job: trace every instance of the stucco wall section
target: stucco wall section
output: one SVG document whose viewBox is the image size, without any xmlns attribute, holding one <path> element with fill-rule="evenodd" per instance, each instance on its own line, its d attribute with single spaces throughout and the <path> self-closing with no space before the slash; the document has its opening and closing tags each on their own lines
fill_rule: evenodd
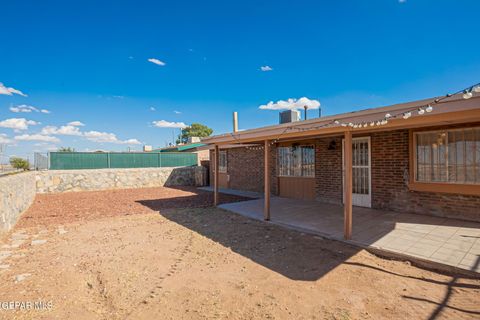
<svg viewBox="0 0 480 320">
<path fill-rule="evenodd" d="M 51 193 L 100 190 L 149 187 L 170 186 L 201 186 L 205 184 L 206 168 L 199 166 L 194 167 L 156 168 L 116 169 L 76 170 L 59 170 L 43 171 L 37 172 L 35 184 L 38 193 Z"/>
<path fill-rule="evenodd" d="M 35 185 L 35 172 L 26 172 L 10 175 L 0 177 L 0 234 L 4 233 L 12 228 L 20 216 L 32 203 L 35 197 L 36 192 Z"/>
</svg>

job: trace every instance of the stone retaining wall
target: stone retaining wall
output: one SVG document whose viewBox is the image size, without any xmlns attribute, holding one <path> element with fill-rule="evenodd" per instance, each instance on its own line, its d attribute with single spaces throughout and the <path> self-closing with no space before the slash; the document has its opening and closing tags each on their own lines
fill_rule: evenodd
<svg viewBox="0 0 480 320">
<path fill-rule="evenodd" d="M 0 235 L 12 228 L 20 216 L 32 203 L 35 197 L 36 192 L 35 181 L 35 172 L 26 172 L 24 173 L 19 173 L 0 177 Z"/>
<path fill-rule="evenodd" d="M 206 186 L 207 171 L 206 167 L 196 167 L 152 168 L 118 169 L 70 170 L 36 171 L 0 176 L 0 235 L 13 227 L 20 216 L 33 203 L 36 193 L 52 193 L 133 188 L 168 186 Z"/>
<path fill-rule="evenodd" d="M 200 167 L 148 168 L 120 169 L 69 170 L 61 170 L 39 171 L 36 175 L 36 188 L 38 193 L 51 193 L 116 189 L 168 186 L 202 186 L 205 184 L 206 168 L 199 166 Z"/>
</svg>

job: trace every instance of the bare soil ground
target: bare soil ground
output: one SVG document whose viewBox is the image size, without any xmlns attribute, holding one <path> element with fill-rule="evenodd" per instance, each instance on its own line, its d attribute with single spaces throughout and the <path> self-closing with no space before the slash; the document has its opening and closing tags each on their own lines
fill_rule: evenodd
<svg viewBox="0 0 480 320">
<path fill-rule="evenodd" d="M 480 319 L 480 281 L 452 274 L 446 275 L 417 268 L 406 262 L 384 260 L 352 246 L 249 219 L 220 209 L 210 208 L 211 194 L 190 189 L 153 188 L 37 196 L 34 204 L 23 216 L 14 230 L 0 241 L 0 301 L 52 301 L 53 307 L 49 310 L 25 310 L 15 311 L 0 309 L 0 318 L 9 319 L 254 319 L 260 318 L 283 319 Z M 243 199 L 222 194 L 223 201 L 238 201 Z"/>
</svg>

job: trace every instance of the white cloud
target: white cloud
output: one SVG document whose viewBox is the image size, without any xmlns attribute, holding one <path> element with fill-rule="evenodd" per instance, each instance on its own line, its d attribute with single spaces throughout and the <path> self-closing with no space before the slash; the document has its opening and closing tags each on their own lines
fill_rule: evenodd
<svg viewBox="0 0 480 320">
<path fill-rule="evenodd" d="M 153 121 L 152 123 L 155 127 L 166 128 L 184 128 L 188 126 L 183 122 L 171 122 L 164 120 L 160 120 L 158 121 Z"/>
<path fill-rule="evenodd" d="M 84 137 L 89 140 L 95 142 L 104 143 L 125 144 L 141 144 L 141 142 L 136 139 L 119 140 L 116 136 L 115 134 L 111 133 L 95 131 L 87 131 L 89 132 L 84 132 Z"/>
<path fill-rule="evenodd" d="M 174 109 L 174 113 L 177 114 L 181 114 L 182 112 L 175 110 Z"/>
<path fill-rule="evenodd" d="M 19 90 L 15 89 L 11 87 L 7 87 L 2 83 L 0 81 L 0 94 L 12 96 L 14 94 L 20 95 L 25 97 L 28 96 Z"/>
<path fill-rule="evenodd" d="M 59 127 L 53 126 L 48 126 L 44 127 L 41 131 L 41 134 L 48 135 L 63 135 L 80 136 L 83 134 L 82 133 L 78 127 L 70 125 L 69 125 Z"/>
<path fill-rule="evenodd" d="M 12 140 L 5 134 L 0 133 L 0 143 L 3 144 L 9 144 L 13 142 L 13 140 Z"/>
<path fill-rule="evenodd" d="M 276 102 L 270 101 L 268 104 L 259 106 L 259 109 L 266 110 L 289 110 L 300 109 L 306 106 L 310 109 L 318 109 L 320 106 L 320 102 L 317 100 L 311 100 L 305 97 L 298 99 L 299 100 L 291 98 L 285 101 L 284 100 L 280 100 Z"/>
<path fill-rule="evenodd" d="M 33 151 L 37 152 L 52 151 L 54 151 L 58 150 L 58 147 L 55 145 L 48 142 L 38 142 L 33 145 L 39 149 Z"/>
<path fill-rule="evenodd" d="M 156 109 L 157 108 L 153 107 L 148 108 L 151 110 L 149 111 L 156 111 Z"/>
<path fill-rule="evenodd" d="M 126 144 L 130 145 L 135 144 L 135 145 L 142 144 L 139 140 L 135 139 L 129 139 L 119 142 L 122 144 Z"/>
<path fill-rule="evenodd" d="M 166 63 L 160 60 L 154 58 L 150 58 L 149 60 L 148 58 L 148 61 L 157 65 L 161 66 L 165 66 L 166 64 Z"/>
<path fill-rule="evenodd" d="M 51 111 L 44 109 L 39 109 L 33 106 L 29 105 L 22 104 L 22 105 L 13 106 L 9 108 L 11 112 L 20 113 L 24 113 L 39 112 L 48 114 Z"/>
<path fill-rule="evenodd" d="M 66 125 L 71 126 L 85 126 L 85 124 L 79 121 L 73 121 L 71 122 L 70 122 Z"/>
<path fill-rule="evenodd" d="M 19 106 L 11 107 L 9 108 L 11 112 L 20 113 L 31 113 L 32 111 L 37 112 L 39 112 L 39 110 L 35 107 L 27 105 L 17 105 Z"/>
<path fill-rule="evenodd" d="M 15 138 L 13 139 L 20 141 L 34 141 L 53 142 L 59 142 L 60 140 L 56 137 L 40 134 L 22 134 L 24 135 L 15 136 Z"/>
<path fill-rule="evenodd" d="M 273 68 L 267 65 L 266 66 L 262 66 L 261 65 L 260 70 L 264 72 L 272 71 L 273 69 Z"/>
<path fill-rule="evenodd" d="M 24 118 L 12 118 L 1 121 L 0 122 L 0 127 L 13 129 L 16 130 L 27 130 L 29 125 L 35 125 L 40 124 L 37 122 L 32 120 L 28 120 Z"/>
<path fill-rule="evenodd" d="M 114 133 L 102 132 L 97 131 L 93 131 L 81 132 L 80 127 L 85 125 L 79 121 L 73 121 L 65 125 L 59 127 L 55 126 L 45 126 L 41 131 L 39 135 L 44 136 L 61 135 L 76 136 L 80 136 L 92 142 L 105 143 L 123 144 L 130 145 L 142 144 L 139 140 L 135 139 L 120 140 Z"/>
</svg>

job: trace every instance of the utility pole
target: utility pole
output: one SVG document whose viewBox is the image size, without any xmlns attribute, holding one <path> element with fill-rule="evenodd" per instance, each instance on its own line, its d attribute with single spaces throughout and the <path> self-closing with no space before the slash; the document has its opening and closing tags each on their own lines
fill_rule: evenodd
<svg viewBox="0 0 480 320">
<path fill-rule="evenodd" d="M 0 167 L 2 170 L 2 172 L 4 167 L 3 160 L 3 156 L 6 150 L 6 146 L 8 145 L 5 144 L 0 144 Z"/>
</svg>

